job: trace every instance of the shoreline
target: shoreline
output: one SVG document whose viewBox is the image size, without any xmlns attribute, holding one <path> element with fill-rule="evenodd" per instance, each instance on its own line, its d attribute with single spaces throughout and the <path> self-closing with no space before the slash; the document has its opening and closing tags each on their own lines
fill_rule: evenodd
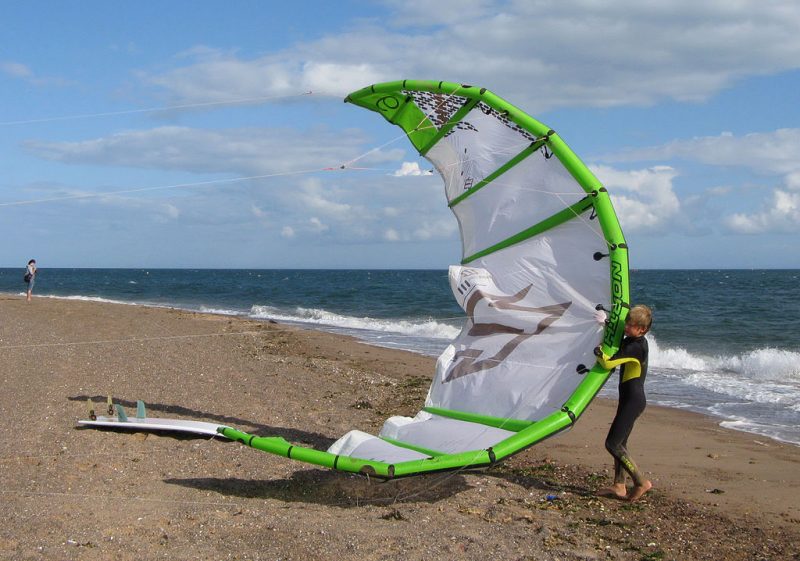
<svg viewBox="0 0 800 561">
<path fill-rule="evenodd" d="M 335 336 L 352 337 L 362 343 L 381 349 L 405 351 L 423 357 L 436 359 L 436 355 L 428 355 L 416 350 L 401 349 L 396 346 L 384 345 L 346 333 L 350 328 L 333 325 L 318 324 L 299 321 L 277 320 L 252 317 L 246 312 L 239 312 L 232 310 L 228 313 L 218 310 L 204 310 L 165 304 L 134 302 L 91 296 L 70 296 L 38 295 L 39 298 L 68 301 L 85 302 L 159 309 L 200 314 L 208 314 L 223 317 L 235 318 L 247 321 L 274 323 L 330 334 Z M 681 412 L 687 412 L 700 415 L 716 423 L 720 428 L 768 440 L 779 444 L 793 446 L 800 448 L 800 442 L 796 442 L 776 436 L 733 426 L 725 426 L 725 423 L 734 424 L 740 420 L 700 410 L 690 405 L 679 407 L 660 404 L 652 399 L 648 401 L 648 407 L 660 407 Z M 24 296 L 25 292 L 17 293 L 8 293 L 0 292 L 0 298 Z M 598 396 L 594 399 L 617 400 L 606 396 Z"/>
<path fill-rule="evenodd" d="M 616 403 L 597 398 L 571 430 L 539 444 L 486 471 L 449 473 L 383 482 L 317 468 L 218 439 L 77 428 L 77 419 L 87 417 L 87 398 L 102 408 L 109 393 L 130 410 L 142 398 L 151 415 L 211 421 L 321 449 L 353 427 L 375 434 L 388 415 L 414 415 L 424 403 L 435 358 L 366 344 L 353 338 L 263 321 L 163 308 L 44 298 L 26 304 L 18 295 L 0 295 L 3 391 L 0 406 L 10 420 L 0 427 L 2 489 L 0 559 L 134 559 L 164 557 L 179 559 L 318 559 L 357 554 L 362 559 L 483 559 L 487 554 L 501 559 L 657 559 L 791 559 L 800 553 L 800 448 L 721 427 L 702 414 L 651 406 L 637 423 L 630 445 L 632 455 L 656 486 L 637 504 L 596 498 L 593 491 L 609 482 L 611 462 L 602 445 Z"/>
</svg>

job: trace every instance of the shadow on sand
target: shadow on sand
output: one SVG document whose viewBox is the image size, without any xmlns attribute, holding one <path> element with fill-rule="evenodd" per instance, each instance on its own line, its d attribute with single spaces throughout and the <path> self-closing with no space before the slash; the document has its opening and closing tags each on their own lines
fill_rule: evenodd
<svg viewBox="0 0 800 561">
<path fill-rule="evenodd" d="M 568 483 L 556 480 L 542 469 L 542 465 L 548 468 L 549 464 L 526 466 L 514 466 L 499 464 L 496 469 L 489 471 L 492 476 L 523 488 L 529 491 L 533 490 L 548 494 L 565 492 L 579 496 L 588 497 L 595 495 L 595 489 L 574 480 Z"/>
<path fill-rule="evenodd" d="M 386 506 L 408 503 L 433 503 L 450 498 L 466 490 L 470 487 L 463 475 L 456 473 L 430 474 L 395 480 L 385 481 L 364 476 L 326 470 L 313 469 L 294 472 L 289 478 L 270 480 L 258 480 L 235 478 L 214 478 L 164 479 L 165 483 L 206 491 L 212 491 L 228 497 L 271 499 L 292 503 L 299 502 L 346 508 L 353 508 L 371 505 Z"/>
</svg>

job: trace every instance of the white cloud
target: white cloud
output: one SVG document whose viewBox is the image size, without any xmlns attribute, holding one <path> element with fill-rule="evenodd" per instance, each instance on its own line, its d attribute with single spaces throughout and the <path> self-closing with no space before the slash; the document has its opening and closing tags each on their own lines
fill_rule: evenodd
<svg viewBox="0 0 800 561">
<path fill-rule="evenodd" d="M 393 28 L 365 21 L 340 34 L 331 33 L 317 40 L 250 60 L 206 48 L 188 56 L 189 63 L 170 71 L 142 76 L 146 82 L 166 90 L 177 102 L 203 102 L 296 93 L 310 89 L 339 96 L 375 82 L 410 77 L 445 79 L 483 85 L 534 112 L 565 106 L 611 106 L 627 104 L 651 104 L 664 99 L 700 101 L 706 99 L 743 77 L 775 73 L 800 67 L 800 12 L 794 0 L 721 2 L 676 1 L 664 5 L 623 0 L 609 4 L 589 1 L 530 0 L 449 2 L 433 5 L 417 0 L 410 2 L 387 2 L 392 11 L 384 20 Z"/>
<path fill-rule="evenodd" d="M 467 21 L 492 15 L 497 3 L 491 0 L 438 0 L 434 3 L 427 0 L 385 0 L 384 4 L 394 9 L 394 16 L 392 20 L 393 25 L 414 26 L 429 26 L 452 25 L 461 21 Z"/>
<path fill-rule="evenodd" d="M 317 213 L 326 218 L 342 222 L 350 221 L 360 212 L 357 206 L 341 200 L 350 193 L 344 193 L 339 189 L 326 187 L 318 178 L 309 178 L 302 181 L 300 189 L 290 195 L 294 203 L 303 211 Z M 317 217 L 310 220 L 318 220 Z"/>
<path fill-rule="evenodd" d="M 29 78 L 33 77 L 33 71 L 27 66 L 20 63 L 6 61 L 4 62 L 0 62 L 0 71 L 12 77 L 19 78 Z"/>
<path fill-rule="evenodd" d="M 211 102 L 271 95 L 283 95 L 297 93 L 298 84 L 291 80 L 298 71 L 292 71 L 291 65 L 284 65 L 270 58 L 253 61 L 241 61 L 231 55 L 204 47 L 190 52 L 182 53 L 178 60 L 192 59 L 192 64 L 180 67 L 161 75 L 148 75 L 141 73 L 139 77 L 146 82 L 167 89 L 171 96 L 183 103 Z"/>
<path fill-rule="evenodd" d="M 325 93 L 331 92 L 336 93 L 348 92 L 354 89 L 352 84 L 369 84 L 383 80 L 386 75 L 372 65 L 364 63 L 357 63 L 341 64 L 333 62 L 322 63 L 309 61 L 303 65 L 301 85 L 302 90 L 314 92 L 321 91 Z"/>
<path fill-rule="evenodd" d="M 458 232 L 457 222 L 451 218 L 447 217 L 449 219 L 431 220 L 426 221 L 414 230 L 411 236 L 414 240 L 426 241 L 437 239 L 446 239 L 451 237 Z"/>
<path fill-rule="evenodd" d="M 403 162 L 400 169 L 396 170 L 392 175 L 396 177 L 412 176 L 429 175 L 433 175 L 432 171 L 428 170 L 421 170 L 418 162 Z"/>
<path fill-rule="evenodd" d="M 416 221 L 405 220 L 403 225 L 406 228 L 394 227 L 385 229 L 383 233 L 383 240 L 391 242 L 412 242 L 454 239 L 458 231 L 457 222 L 450 216 L 443 216 L 437 220 L 414 220 Z"/>
<path fill-rule="evenodd" d="M 108 137 L 75 142 L 27 141 L 27 150 L 41 157 L 70 164 L 121 166 L 198 173 L 220 173 L 235 174 L 232 179 L 202 178 L 195 182 L 134 186 L 124 189 L 105 188 L 110 192 L 100 197 L 158 191 L 180 210 L 181 224 L 260 223 L 284 238 L 313 237 L 331 243 L 374 243 L 383 239 L 388 228 L 396 232 L 395 241 L 453 239 L 457 224 L 444 203 L 440 178 L 423 175 L 398 190 L 396 178 L 380 170 L 341 170 L 329 163 L 356 160 L 360 163 L 392 160 L 395 165 L 405 154 L 405 149 L 380 149 L 364 154 L 365 136 L 356 130 L 333 132 L 326 130 L 295 131 L 280 129 L 199 129 L 172 125 L 148 130 L 122 132 Z M 405 168 L 412 174 L 420 168 L 416 163 Z M 274 216 L 280 216 L 283 229 L 275 224 Z M 419 206 L 423 199 L 432 203 Z M 178 186 L 195 188 L 177 190 Z M 449 226 L 432 226 L 444 222 Z"/>
<path fill-rule="evenodd" d="M 786 180 L 786 184 L 787 188 L 800 191 L 800 171 L 796 171 L 791 173 L 787 175 Z"/>
<path fill-rule="evenodd" d="M 198 172 L 234 172 L 245 176 L 297 172 L 335 168 L 360 156 L 365 138 L 363 134 L 353 129 L 342 131 L 273 129 L 257 128 L 213 130 L 174 126 L 165 126 L 147 130 L 121 132 L 107 137 L 75 142 L 52 142 L 31 140 L 24 143 L 27 150 L 40 157 L 65 163 L 107 165 Z M 358 161 L 372 163 L 396 159 L 405 151 L 400 149 L 386 150 L 377 149 Z"/>
<path fill-rule="evenodd" d="M 729 186 L 716 186 L 718 187 L 713 187 L 707 190 L 707 194 L 714 196 L 724 196 L 729 194 L 732 192 L 732 188 Z"/>
<path fill-rule="evenodd" d="M 47 85 L 63 86 L 69 83 L 65 80 L 60 78 L 39 76 L 27 65 L 18 62 L 8 61 L 0 61 L 0 72 L 14 78 L 21 79 L 32 85 L 39 86 L 49 86 Z"/>
<path fill-rule="evenodd" d="M 629 161 L 682 159 L 714 166 L 746 168 L 760 175 L 782 178 L 785 189 L 772 189 L 761 210 L 754 213 L 735 213 L 723 218 L 723 225 L 733 232 L 750 234 L 772 232 L 799 232 L 797 203 L 800 194 L 800 129 L 780 129 L 775 131 L 737 136 L 729 132 L 724 132 L 717 136 L 678 140 L 659 146 L 628 150 L 605 157 L 605 161 Z M 716 194 L 728 194 L 730 188 L 717 188 Z"/>
<path fill-rule="evenodd" d="M 592 170 L 606 187 L 613 193 L 613 203 L 623 229 L 627 232 L 637 232 L 658 231 L 680 214 L 681 204 L 673 188 L 673 179 L 678 175 L 675 169 L 665 166 L 658 166 L 646 169 L 627 171 L 619 170 L 606 166 L 593 166 Z"/>
<path fill-rule="evenodd" d="M 768 232 L 795 233 L 800 233 L 800 192 L 789 192 L 777 189 L 773 191 L 771 201 L 759 212 L 751 214 L 739 213 L 728 216 L 725 220 L 725 224 L 734 232 L 744 234 L 760 234 Z"/>
<path fill-rule="evenodd" d="M 800 173 L 800 129 L 780 129 L 771 132 L 755 133 L 738 136 L 725 132 L 715 136 L 676 140 L 661 146 L 625 150 L 604 157 L 604 161 L 632 161 L 681 159 L 719 166 L 744 167 L 763 174 L 781 174 Z"/>
<path fill-rule="evenodd" d="M 323 223 L 320 219 L 316 217 L 312 217 L 309 221 L 312 230 L 318 233 L 324 232 L 329 230 L 329 226 Z"/>
<path fill-rule="evenodd" d="M 182 214 L 181 209 L 175 204 L 157 199 L 131 197 L 113 193 L 100 193 L 56 185 L 40 188 L 34 187 L 34 190 L 46 194 L 40 200 L 52 199 L 68 201 L 76 205 L 93 216 L 95 212 L 102 214 L 112 221 L 119 220 L 119 215 L 123 215 L 125 220 L 153 220 L 161 223 L 174 221 L 180 218 Z M 67 214 L 72 211 L 68 209 Z"/>
<path fill-rule="evenodd" d="M 134 215 L 143 218 L 154 220 L 161 223 L 175 221 L 182 215 L 179 207 L 171 203 L 151 199 L 122 197 L 110 194 L 106 195 L 77 199 L 77 203 L 85 207 L 89 206 L 102 209 L 102 213 L 118 212 L 124 214 L 126 220 L 131 220 Z M 114 215 L 108 215 L 113 220 L 119 219 Z"/>
<path fill-rule="evenodd" d="M 307 178 L 293 178 L 278 187 L 255 191 L 252 195 L 266 198 L 260 205 L 269 207 L 271 211 L 284 217 L 284 223 L 291 226 L 297 238 L 312 237 L 319 243 L 349 243 L 410 242 L 424 240 L 456 240 L 458 230 L 457 222 L 446 204 L 439 178 L 422 178 L 398 189 L 394 177 L 376 174 L 367 179 L 357 174 L 332 175 Z"/>
<path fill-rule="evenodd" d="M 168 204 L 164 204 L 165 213 L 172 219 L 177 219 L 180 215 L 180 211 L 175 205 L 167 203 Z"/>
</svg>

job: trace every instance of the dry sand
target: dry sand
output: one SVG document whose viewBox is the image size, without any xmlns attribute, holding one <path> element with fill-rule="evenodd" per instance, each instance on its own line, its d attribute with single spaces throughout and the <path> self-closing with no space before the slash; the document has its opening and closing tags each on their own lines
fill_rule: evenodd
<svg viewBox="0 0 800 561">
<path fill-rule="evenodd" d="M 0 295 L 2 368 L 0 452 L 1 493 L 0 559 L 31 560 L 267 559 L 272 560 L 360 559 L 661 560 L 800 560 L 800 447 L 718 427 L 711 418 L 650 406 L 636 427 L 629 446 L 655 486 L 638 504 L 594 497 L 594 490 L 609 483 L 610 460 L 602 446 L 615 403 L 597 399 L 572 431 L 548 440 L 487 471 L 438 474 L 386 482 L 316 468 L 220 439 L 78 428 L 75 421 L 87 417 L 85 401 L 91 397 L 101 410 L 109 393 L 131 410 L 138 398 L 148 403 L 150 415 L 214 421 L 260 435 L 279 435 L 295 443 L 323 449 L 352 427 L 375 432 L 389 414 L 414 414 L 423 403 L 434 364 L 431 358 L 368 346 L 351 339 L 269 323 L 163 309 L 37 298 L 28 305 L 17 295 Z"/>
</svg>

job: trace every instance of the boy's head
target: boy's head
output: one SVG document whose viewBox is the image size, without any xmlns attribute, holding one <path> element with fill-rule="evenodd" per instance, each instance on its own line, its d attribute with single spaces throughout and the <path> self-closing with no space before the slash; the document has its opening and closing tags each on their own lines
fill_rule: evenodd
<svg viewBox="0 0 800 561">
<path fill-rule="evenodd" d="M 648 332 L 652 323 L 652 312 L 650 308 L 644 305 L 636 305 L 631 308 L 625 322 L 626 334 L 636 336 L 641 336 Z"/>
</svg>

